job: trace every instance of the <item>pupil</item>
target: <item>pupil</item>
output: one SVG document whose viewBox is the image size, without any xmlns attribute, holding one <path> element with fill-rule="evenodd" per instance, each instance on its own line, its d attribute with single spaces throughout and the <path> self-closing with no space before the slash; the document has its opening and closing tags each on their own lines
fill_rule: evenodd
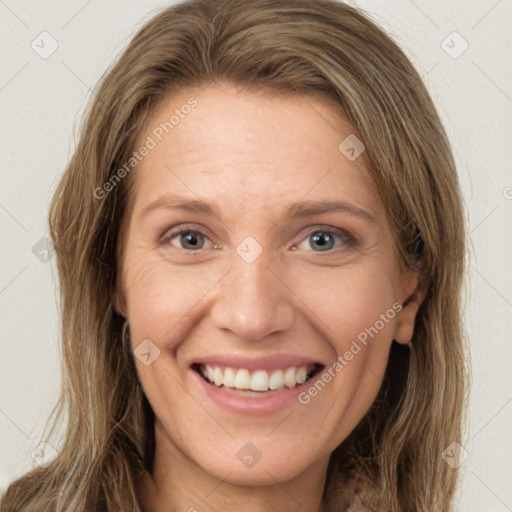
<svg viewBox="0 0 512 512">
<path fill-rule="evenodd" d="M 189 232 L 189 233 L 185 235 L 185 239 L 188 241 L 186 242 L 190 244 L 194 247 L 197 247 L 197 237 L 193 234 Z"/>
<path fill-rule="evenodd" d="M 313 237 L 315 243 L 319 244 L 319 246 L 323 248 L 323 250 L 330 248 L 331 248 L 332 244 L 329 246 L 327 245 L 328 243 L 322 241 L 322 238 L 326 238 L 325 237 L 329 238 L 332 243 L 332 238 L 330 235 L 320 232 L 319 233 L 321 234 L 314 234 Z"/>
</svg>

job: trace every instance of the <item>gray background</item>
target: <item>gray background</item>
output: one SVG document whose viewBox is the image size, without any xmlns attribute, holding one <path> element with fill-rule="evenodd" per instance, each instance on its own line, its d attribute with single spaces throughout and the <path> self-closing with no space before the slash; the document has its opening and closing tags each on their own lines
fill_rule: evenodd
<svg viewBox="0 0 512 512">
<path fill-rule="evenodd" d="M 0 254 L 0 322 L 2 336 L 0 366 L 0 491 L 14 478 L 36 465 L 31 455 L 41 442 L 44 423 L 58 395 L 60 382 L 58 336 L 59 320 L 55 284 L 55 259 L 45 252 L 46 218 L 50 197 L 74 147 L 73 133 L 94 84 L 141 24 L 159 8 L 170 4 L 163 1 L 80 0 L 33 2 L 18 0 L 0 0 L 0 39 L 1 43 L 0 92 L 1 120 L 0 147 L 1 158 L 0 223 L 2 250 Z M 468 456 L 462 465 L 464 475 L 456 511 L 512 511 L 512 444 L 509 439 L 512 425 L 512 346 L 510 332 L 512 325 L 512 273 L 509 266 L 511 250 L 512 178 L 509 151 L 512 140 L 512 65 L 512 0 L 429 0 L 398 0 L 391 2 L 364 0 L 352 2 L 372 13 L 372 17 L 398 41 L 420 71 L 439 108 L 452 141 L 464 195 L 468 230 L 473 241 L 469 253 L 470 276 L 465 317 L 471 347 L 473 384 L 467 439 L 463 447 Z M 53 44 L 59 47 L 49 56 Z"/>
</svg>

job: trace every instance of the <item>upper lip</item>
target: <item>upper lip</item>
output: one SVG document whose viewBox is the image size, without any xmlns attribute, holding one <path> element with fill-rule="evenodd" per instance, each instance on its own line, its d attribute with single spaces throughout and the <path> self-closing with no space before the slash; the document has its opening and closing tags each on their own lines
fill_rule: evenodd
<svg viewBox="0 0 512 512">
<path fill-rule="evenodd" d="M 288 368 L 293 366 L 298 367 L 306 365 L 324 365 L 320 362 L 313 358 L 300 355 L 278 354 L 279 355 L 257 357 L 251 356 L 217 355 L 205 356 L 200 359 L 194 360 L 191 366 L 202 364 L 208 365 L 212 367 L 227 367 L 245 369 L 252 371 L 263 369 L 275 370 L 279 369 Z"/>
</svg>

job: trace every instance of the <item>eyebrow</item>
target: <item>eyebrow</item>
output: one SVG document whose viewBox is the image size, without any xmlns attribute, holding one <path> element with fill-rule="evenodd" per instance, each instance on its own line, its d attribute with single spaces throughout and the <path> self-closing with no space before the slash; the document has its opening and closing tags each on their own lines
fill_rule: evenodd
<svg viewBox="0 0 512 512">
<path fill-rule="evenodd" d="M 354 204 L 339 200 L 309 200 L 298 202 L 288 207 L 283 216 L 284 218 L 293 219 L 302 218 L 319 214 L 327 213 L 340 212 L 351 214 L 374 224 L 378 224 L 376 216 L 372 213 Z M 160 209 L 176 209 L 193 213 L 200 213 L 214 216 L 221 218 L 220 212 L 216 206 L 200 199 L 183 197 L 171 194 L 166 194 L 146 206 L 141 212 L 140 217 L 144 217 L 151 212 Z"/>
</svg>

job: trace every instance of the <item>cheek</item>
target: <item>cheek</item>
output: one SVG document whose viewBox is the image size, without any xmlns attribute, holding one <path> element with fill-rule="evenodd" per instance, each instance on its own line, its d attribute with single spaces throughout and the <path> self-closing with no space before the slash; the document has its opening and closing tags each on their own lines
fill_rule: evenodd
<svg viewBox="0 0 512 512">
<path fill-rule="evenodd" d="M 145 250 L 141 249 L 132 252 L 126 261 L 125 284 L 125 293 L 132 340 L 148 338 L 154 340 L 156 344 L 166 342 L 167 336 L 207 293 L 219 279 L 198 264 L 193 269 L 177 266 L 173 266 L 156 251 Z"/>
<path fill-rule="evenodd" d="M 395 310 L 391 307 L 395 301 L 392 279 L 382 266 L 376 264 L 372 265 L 347 267 L 334 272 L 317 273 L 313 278 L 294 281 L 300 283 L 301 289 L 296 293 L 302 297 L 306 297 L 308 306 L 317 318 L 321 320 L 326 337 L 330 340 L 339 355 L 349 349 L 354 339 L 362 346 L 370 346 L 370 340 L 391 340 L 396 317 Z"/>
<path fill-rule="evenodd" d="M 316 322 L 321 328 L 335 352 L 329 374 L 324 376 L 339 399 L 337 403 L 342 410 L 347 406 L 351 412 L 344 425 L 350 430 L 342 432 L 342 436 L 349 433 L 370 406 L 377 394 L 384 376 L 396 323 L 396 311 L 392 307 L 395 301 L 392 277 L 378 264 L 342 269 L 330 274 L 317 274 L 314 279 L 303 279 L 302 284 L 314 282 L 316 284 L 298 291 L 298 295 L 308 297 L 307 304 L 321 322 Z"/>
</svg>

